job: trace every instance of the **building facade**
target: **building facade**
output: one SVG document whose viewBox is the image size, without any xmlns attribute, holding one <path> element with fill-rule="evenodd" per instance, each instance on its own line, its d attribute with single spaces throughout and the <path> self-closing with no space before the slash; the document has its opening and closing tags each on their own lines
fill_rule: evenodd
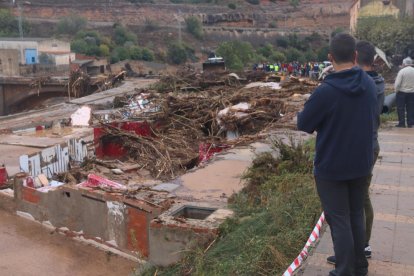
<svg viewBox="0 0 414 276">
<path fill-rule="evenodd" d="M 0 41 L 0 75 L 7 76 L 18 76 L 25 73 L 21 72 L 34 72 L 43 65 L 48 66 L 52 66 L 69 67 L 70 62 L 76 57 L 70 50 L 70 43 L 54 39 L 45 39 L 29 38 L 25 39 L 13 38 L 2 38 Z"/>
<path fill-rule="evenodd" d="M 19 75 L 19 67 L 18 63 L 19 59 L 19 50 L 15 49 L 1 49 L 0 52 L 0 76 L 14 76 Z"/>
</svg>

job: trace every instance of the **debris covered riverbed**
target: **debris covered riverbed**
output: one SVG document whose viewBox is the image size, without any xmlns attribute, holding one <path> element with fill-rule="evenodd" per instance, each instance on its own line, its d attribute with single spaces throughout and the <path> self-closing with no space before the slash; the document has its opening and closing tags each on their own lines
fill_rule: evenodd
<svg viewBox="0 0 414 276">
<path fill-rule="evenodd" d="M 212 74 L 202 75 L 188 70 L 174 75 L 162 77 L 160 81 L 148 89 L 136 91 L 135 95 L 115 98 L 114 105 L 118 107 L 117 112 L 113 112 L 110 117 L 100 118 L 98 123 L 104 134 L 100 139 L 108 140 L 116 140 L 126 149 L 127 157 L 138 162 L 142 168 L 150 171 L 152 177 L 165 180 L 172 179 L 198 164 L 200 145 L 207 145 L 211 148 L 217 145 L 225 145 L 230 146 L 248 143 L 260 139 L 262 133 L 276 127 L 280 123 L 288 125 L 300 107 L 311 91 L 317 86 L 317 82 L 291 77 L 289 81 L 282 82 L 280 86 L 261 86 L 245 87 L 249 80 L 241 78 L 234 74 Z M 134 121 L 145 122 L 149 128 L 145 135 L 121 128 L 111 122 L 115 121 Z"/>
</svg>

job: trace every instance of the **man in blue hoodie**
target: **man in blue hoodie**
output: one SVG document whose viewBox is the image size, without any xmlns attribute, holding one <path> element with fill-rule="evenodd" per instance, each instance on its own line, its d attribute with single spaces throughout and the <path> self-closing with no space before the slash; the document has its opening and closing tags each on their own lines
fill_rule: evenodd
<svg viewBox="0 0 414 276">
<path fill-rule="evenodd" d="M 373 143 L 374 149 L 374 165 L 379 155 L 380 148 L 378 140 L 378 129 L 380 125 L 380 114 L 383 108 L 384 100 L 384 95 L 385 85 L 384 78 L 375 71 L 373 66 L 376 53 L 375 47 L 367 41 L 358 41 L 356 45 L 356 49 L 358 54 L 357 58 L 357 62 L 360 68 L 366 72 L 374 81 L 376 85 L 377 91 L 377 100 L 378 112 L 376 115 L 374 123 L 374 139 Z M 364 205 L 365 216 L 366 222 L 366 231 L 365 254 L 367 258 L 371 258 L 371 250 L 370 241 L 373 223 L 374 215 L 372 204 L 370 198 L 369 189 L 366 194 Z M 327 258 L 328 263 L 335 264 L 335 256 L 331 256 Z M 370 177 L 367 189 L 369 187 L 371 180 Z"/>
<path fill-rule="evenodd" d="M 336 260 L 336 265 L 334 270 L 330 272 L 330 276 L 358 276 L 368 274 L 368 263 L 364 253 L 365 237 L 364 202 L 373 164 L 373 148 L 375 121 L 378 112 L 375 82 L 361 69 L 356 66 L 356 41 L 350 34 L 339 33 L 331 41 L 329 58 L 333 64 L 335 72 L 327 76 L 324 81 L 313 93 L 305 105 L 303 111 L 298 114 L 298 129 L 310 133 L 317 132 L 314 172 L 317 189 L 330 228 L 333 241 Z"/>
</svg>

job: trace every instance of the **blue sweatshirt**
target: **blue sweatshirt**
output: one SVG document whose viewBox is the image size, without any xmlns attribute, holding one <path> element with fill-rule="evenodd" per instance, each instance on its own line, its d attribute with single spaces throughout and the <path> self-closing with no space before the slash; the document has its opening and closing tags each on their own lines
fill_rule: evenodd
<svg viewBox="0 0 414 276">
<path fill-rule="evenodd" d="M 313 93 L 305 104 L 303 111 L 299 113 L 297 123 L 298 129 L 309 133 L 317 132 L 316 147 L 316 153 L 314 163 L 314 175 L 322 179 L 338 181 L 349 180 L 369 175 L 373 165 L 373 144 L 375 127 L 375 120 L 378 113 L 377 98 L 377 88 L 371 77 L 358 67 L 328 75 L 323 82 Z"/>
</svg>

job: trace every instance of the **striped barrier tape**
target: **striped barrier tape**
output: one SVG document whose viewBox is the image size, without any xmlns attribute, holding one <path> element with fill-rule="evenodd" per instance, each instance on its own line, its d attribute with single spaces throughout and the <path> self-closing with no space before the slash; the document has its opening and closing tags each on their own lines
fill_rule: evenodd
<svg viewBox="0 0 414 276">
<path fill-rule="evenodd" d="M 325 216 L 324 213 L 322 213 L 310 236 L 305 245 L 303 249 L 298 256 L 292 263 L 288 268 L 283 275 L 284 276 L 291 276 L 302 264 L 304 260 L 308 257 L 309 253 L 308 251 L 309 247 L 317 242 L 320 236 L 321 229 L 325 220 Z"/>
</svg>

